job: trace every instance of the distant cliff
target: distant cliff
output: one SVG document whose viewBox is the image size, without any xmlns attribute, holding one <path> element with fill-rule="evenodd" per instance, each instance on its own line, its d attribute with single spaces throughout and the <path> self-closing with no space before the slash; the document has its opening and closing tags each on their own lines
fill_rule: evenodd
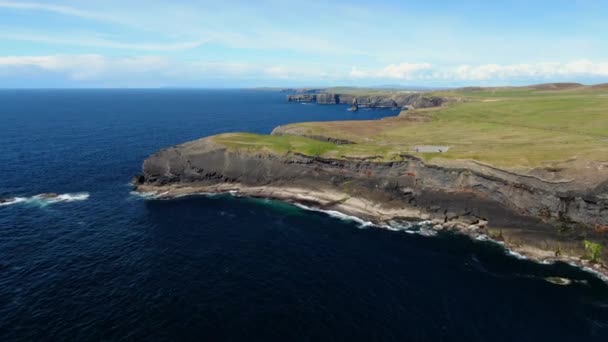
<svg viewBox="0 0 608 342">
<path fill-rule="evenodd" d="M 369 95 L 361 95 L 343 94 L 323 92 L 317 93 L 303 93 L 291 94 L 287 96 L 287 100 L 291 102 L 300 102 L 324 104 L 346 104 L 351 105 L 355 102 L 359 107 L 380 108 L 424 108 L 441 106 L 454 100 L 438 96 L 429 95 L 422 93 L 405 93 L 391 94 Z"/>
</svg>

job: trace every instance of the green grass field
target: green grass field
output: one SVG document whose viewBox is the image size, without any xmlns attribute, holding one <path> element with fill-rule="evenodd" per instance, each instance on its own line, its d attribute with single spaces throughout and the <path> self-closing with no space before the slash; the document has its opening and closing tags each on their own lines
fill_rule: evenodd
<svg viewBox="0 0 608 342">
<path fill-rule="evenodd" d="M 436 92 L 428 94 L 464 99 L 466 101 L 445 107 L 401 113 L 399 117 L 370 121 L 349 121 L 314 123 L 297 123 L 285 127 L 286 136 L 274 136 L 239 133 L 216 136 L 214 140 L 231 148 L 282 154 L 292 152 L 337 158 L 360 157 L 375 157 L 379 160 L 396 160 L 403 153 L 414 154 L 413 147 L 419 145 L 444 145 L 452 147 L 448 152 L 419 154 L 427 160 L 466 159 L 489 163 L 497 166 L 530 168 L 573 159 L 597 161 L 608 161 L 608 87 L 576 87 L 558 90 L 548 90 L 533 88 L 490 88 L 472 91 L 462 90 Z M 356 144 L 340 145 L 309 139 L 297 135 L 314 135 L 352 141 Z"/>
</svg>

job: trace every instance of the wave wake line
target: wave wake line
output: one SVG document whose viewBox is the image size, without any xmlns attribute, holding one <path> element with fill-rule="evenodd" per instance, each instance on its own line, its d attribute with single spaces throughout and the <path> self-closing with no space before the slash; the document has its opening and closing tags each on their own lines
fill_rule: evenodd
<svg viewBox="0 0 608 342">
<path fill-rule="evenodd" d="M 40 194 L 29 197 L 16 197 L 3 200 L 0 204 L 0 206 L 6 206 L 18 204 L 28 204 L 41 206 L 45 206 L 50 204 L 66 202 L 82 201 L 87 200 L 91 195 L 87 192 L 79 192 L 77 193 L 70 193 L 60 194 L 50 193 Z"/>
</svg>

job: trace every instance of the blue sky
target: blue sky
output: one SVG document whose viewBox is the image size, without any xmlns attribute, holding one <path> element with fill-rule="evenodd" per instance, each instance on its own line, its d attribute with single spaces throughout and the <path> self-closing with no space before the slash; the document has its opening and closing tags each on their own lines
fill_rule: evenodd
<svg viewBox="0 0 608 342">
<path fill-rule="evenodd" d="M 608 1 L 579 0 L 523 1 L 298 1 L 175 1 L 138 0 L 36 1 L 0 0 L 0 87 L 162 87 L 166 86 L 209 87 L 372 85 L 458 86 L 465 85 L 512 85 L 553 81 L 608 82 Z"/>
</svg>

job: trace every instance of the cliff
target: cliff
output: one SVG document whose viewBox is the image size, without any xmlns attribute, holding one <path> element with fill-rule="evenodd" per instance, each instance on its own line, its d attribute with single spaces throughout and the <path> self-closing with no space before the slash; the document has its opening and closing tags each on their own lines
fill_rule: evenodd
<svg viewBox="0 0 608 342">
<path fill-rule="evenodd" d="M 409 106 L 426 109 L 404 111 L 397 117 L 374 120 L 290 124 L 275 128 L 272 135 L 232 133 L 209 137 L 161 150 L 144 161 L 142 173 L 134 179 L 136 190 L 169 197 L 188 194 L 234 192 L 247 196 L 274 198 L 347 213 L 382 224 L 413 220 L 429 220 L 437 230 L 454 230 L 478 237 L 488 236 L 503 241 L 509 248 L 538 260 L 561 260 L 591 267 L 608 275 L 608 220 L 608 161 L 606 151 L 608 120 L 603 114 L 608 108 L 608 99 L 603 88 L 591 87 L 549 90 L 531 87 L 519 89 L 465 89 L 449 92 L 381 95 L 342 95 L 330 93 L 298 94 L 294 101 L 312 100 L 329 104 L 341 103 L 374 106 Z"/>
<path fill-rule="evenodd" d="M 282 193 L 281 189 L 301 189 L 311 196 L 301 200 L 330 209 L 335 209 L 366 217 L 380 223 L 398 219 L 428 219 L 447 227 L 468 228 L 499 237 L 513 244 L 545 251 L 550 254 L 585 255 L 582 239 L 590 239 L 607 245 L 606 237 L 589 228 L 597 224 L 608 225 L 608 181 L 590 189 L 577 189 L 573 184 L 549 182 L 535 177 L 521 175 L 477 164 L 459 168 L 428 165 L 418 158 L 406 155 L 398 162 L 373 162 L 362 160 L 338 160 L 294 154 L 278 155 L 271 153 L 250 153 L 231 149 L 214 142 L 213 138 L 206 138 L 163 150 L 153 155 L 144 162 L 142 175 L 134 181 L 139 191 L 166 191 L 179 193 L 219 192 L 236 189 L 246 195 L 273 197 L 284 200 L 298 200 L 297 196 Z M 352 199 L 365 202 L 365 209 L 354 209 L 345 203 Z M 333 198 L 317 200 L 316 194 L 333 193 Z M 488 227 L 474 224 L 488 221 Z M 601 260 L 608 260 L 605 252 Z"/>
<path fill-rule="evenodd" d="M 412 93 L 376 95 L 363 95 L 341 94 L 321 92 L 316 94 L 304 93 L 292 94 L 287 96 L 287 100 L 291 102 L 302 102 L 324 104 L 347 104 L 351 105 L 356 102 L 360 107 L 379 108 L 425 108 L 441 106 L 453 101 L 454 99 L 439 96 L 435 96 L 422 93 Z"/>
</svg>

